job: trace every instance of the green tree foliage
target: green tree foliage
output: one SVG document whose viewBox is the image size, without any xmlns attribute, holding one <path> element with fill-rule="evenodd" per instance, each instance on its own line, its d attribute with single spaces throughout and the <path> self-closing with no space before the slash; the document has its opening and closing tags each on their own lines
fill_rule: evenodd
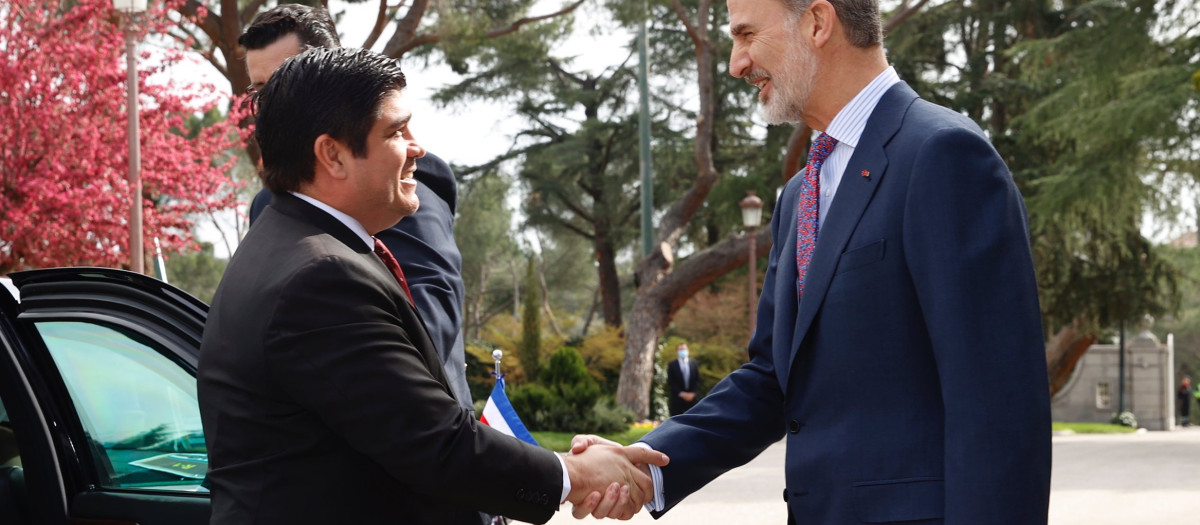
<svg viewBox="0 0 1200 525">
<path fill-rule="evenodd" d="M 1175 368 L 1176 384 L 1185 375 L 1190 375 L 1193 379 L 1193 385 L 1200 380 L 1200 248 L 1183 248 L 1161 247 L 1163 257 L 1179 268 L 1184 277 L 1180 282 L 1181 307 L 1175 313 L 1167 315 L 1154 324 L 1153 330 L 1161 341 L 1167 341 L 1167 334 L 1173 334 L 1175 346 Z"/>
<path fill-rule="evenodd" d="M 527 377 L 537 377 L 540 368 L 541 342 L 541 293 L 536 264 L 536 257 L 531 255 L 527 261 L 527 269 L 524 284 L 524 290 L 522 314 L 522 336 L 518 352 L 519 359 Z"/>
<path fill-rule="evenodd" d="M 463 258 L 462 274 L 465 290 L 463 331 L 467 340 L 480 340 L 482 327 L 495 315 L 512 307 L 514 279 L 509 269 L 521 255 L 511 227 L 512 211 L 505 202 L 510 186 L 509 182 L 494 171 L 479 174 L 463 182 L 454 230 L 456 240 Z"/>
<path fill-rule="evenodd" d="M 1177 299 L 1174 287 L 1179 274 L 1140 233 L 1144 211 L 1158 212 L 1163 219 L 1177 215 L 1179 187 L 1196 182 L 1197 95 L 1189 81 L 1200 53 L 1195 5 L 1173 0 L 1108 0 L 1053 2 L 1037 0 L 994 0 L 974 3 L 947 2 L 925 10 L 887 36 L 890 56 L 901 75 L 924 97 L 967 114 L 982 125 L 1009 166 L 1026 200 L 1047 336 L 1070 326 L 1079 334 L 1062 342 L 1093 338 L 1103 328 L 1173 308 Z M 1051 376 L 1072 370 L 1074 359 L 1055 366 L 1051 344 Z"/>
<path fill-rule="evenodd" d="M 199 251 L 191 251 L 172 254 L 166 259 L 167 276 L 170 283 L 175 286 L 180 288 L 206 303 L 210 303 L 226 267 L 229 261 L 214 257 L 214 248 L 212 243 L 201 243 Z"/>
<path fill-rule="evenodd" d="M 526 191 L 523 209 L 529 226 L 544 228 L 556 237 L 576 235 L 589 240 L 597 261 L 604 319 L 611 326 L 621 325 L 621 293 L 616 260 L 618 251 L 629 245 L 636 236 L 638 202 L 636 140 L 636 123 L 630 102 L 634 77 L 626 62 L 597 74 L 571 70 L 570 60 L 553 55 L 553 45 L 568 37 L 571 25 L 568 17 L 540 24 L 531 37 L 482 42 L 474 57 L 474 72 L 457 85 L 445 88 L 434 99 L 444 103 L 471 100 L 498 101 L 513 104 L 515 112 L 529 124 L 517 137 L 514 149 L 488 164 L 493 166 L 511 159 L 519 159 L 518 175 Z"/>
<path fill-rule="evenodd" d="M 517 137 L 513 149 L 487 165 L 492 166 L 514 159 L 521 161 L 517 173 L 527 193 L 523 208 L 529 226 L 546 230 L 555 244 L 572 237 L 587 239 L 595 253 L 603 316 L 607 326 L 622 326 L 625 298 L 618 258 L 633 249 L 638 233 L 640 184 L 637 148 L 634 61 L 632 51 L 599 72 L 573 66 L 573 59 L 556 54 L 555 45 L 570 33 L 572 18 L 565 17 L 539 26 L 536 39 L 529 37 L 488 41 L 475 55 L 471 74 L 460 84 L 446 88 L 435 97 L 445 104 L 468 100 L 485 100 L 509 103 L 528 125 Z M 745 83 L 723 74 L 716 75 L 717 167 L 735 175 L 705 203 L 690 224 L 684 243 L 696 250 L 718 243 L 729 233 L 740 229 L 740 212 L 736 203 L 751 188 L 767 196 L 778 182 L 778 166 L 787 136 L 786 129 L 770 129 L 766 148 L 752 126 L 753 94 Z M 654 199 L 660 209 L 667 208 L 686 193 L 697 170 L 694 150 L 695 116 L 692 78 L 695 74 L 694 46 L 688 36 L 669 23 L 674 18 L 665 5 L 656 7 L 666 22 L 651 27 L 653 150 L 655 176 Z M 727 54 L 731 42 L 715 24 L 712 37 Z M 714 11 L 716 25 L 724 23 L 724 12 Z M 618 17 L 629 6 L 614 5 Z"/>
</svg>

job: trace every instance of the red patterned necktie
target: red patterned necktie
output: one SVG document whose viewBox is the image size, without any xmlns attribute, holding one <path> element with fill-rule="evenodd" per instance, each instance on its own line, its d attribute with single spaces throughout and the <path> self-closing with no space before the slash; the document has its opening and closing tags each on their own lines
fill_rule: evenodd
<svg viewBox="0 0 1200 525">
<path fill-rule="evenodd" d="M 796 254 L 798 275 L 797 282 L 797 294 L 802 296 L 804 289 L 807 271 L 816 245 L 819 228 L 820 182 L 819 175 L 822 165 L 837 144 L 837 140 L 825 133 L 821 133 L 811 146 L 807 164 L 803 173 L 803 182 L 797 214 L 797 231 Z"/>
<path fill-rule="evenodd" d="M 399 283 L 408 297 L 410 304 L 415 306 L 415 302 L 411 293 L 406 279 L 399 263 L 390 251 L 379 239 L 375 239 L 374 244 L 374 252 L 391 272 Z"/>
</svg>

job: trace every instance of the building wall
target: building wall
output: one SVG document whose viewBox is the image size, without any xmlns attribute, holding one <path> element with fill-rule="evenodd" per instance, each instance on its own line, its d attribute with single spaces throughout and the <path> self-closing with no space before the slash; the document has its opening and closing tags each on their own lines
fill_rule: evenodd
<svg viewBox="0 0 1200 525">
<path fill-rule="evenodd" d="M 1140 427 L 1152 430 L 1168 430 L 1174 428 L 1173 349 L 1170 336 L 1167 344 L 1161 344 L 1150 332 L 1143 332 L 1127 344 L 1126 363 L 1125 408 L 1136 416 Z M 1098 344 L 1090 347 L 1078 364 L 1069 382 L 1052 400 L 1052 417 L 1057 421 L 1084 422 L 1109 422 L 1118 411 L 1119 401 L 1119 356 L 1116 345 Z"/>
</svg>

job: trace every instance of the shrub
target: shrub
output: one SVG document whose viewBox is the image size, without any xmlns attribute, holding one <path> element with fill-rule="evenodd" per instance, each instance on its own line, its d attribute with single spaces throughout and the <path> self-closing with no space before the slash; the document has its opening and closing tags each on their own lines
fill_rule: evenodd
<svg viewBox="0 0 1200 525">
<path fill-rule="evenodd" d="M 574 348 L 566 347 L 560 349 L 548 360 L 539 377 L 539 383 L 522 385 L 510 389 L 508 396 L 515 409 L 528 428 L 546 431 L 589 433 L 613 432 L 624 430 L 633 419 L 632 414 L 614 406 L 611 400 L 603 399 L 600 387 L 589 373 L 581 355 Z"/>
<path fill-rule="evenodd" d="M 1114 414 L 1111 420 L 1111 423 L 1133 428 L 1137 428 L 1138 424 L 1135 415 L 1129 411 L 1125 411 L 1118 414 Z"/>
</svg>

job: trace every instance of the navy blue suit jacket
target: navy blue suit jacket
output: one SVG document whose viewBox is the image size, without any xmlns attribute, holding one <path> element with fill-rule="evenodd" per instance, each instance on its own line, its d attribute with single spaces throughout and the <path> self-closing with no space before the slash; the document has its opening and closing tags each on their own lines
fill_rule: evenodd
<svg viewBox="0 0 1200 525">
<path fill-rule="evenodd" d="M 462 259 L 452 234 L 457 200 L 457 182 L 449 164 L 429 152 L 418 160 L 414 177 L 419 183 L 417 189 L 420 206 L 416 213 L 403 219 L 394 226 L 375 235 L 395 256 L 403 269 L 416 305 L 442 360 L 455 396 L 462 406 L 473 412 L 473 403 L 466 379 L 464 342 L 461 333 L 464 287 L 461 273 Z M 264 188 L 253 200 L 250 212 L 251 225 L 272 200 L 272 193 Z"/>
<path fill-rule="evenodd" d="M 1038 302 L 1024 205 L 1007 168 L 978 126 L 963 116 L 920 99 L 906 84 L 894 85 L 880 100 L 848 165 L 818 237 L 802 299 L 796 293 L 796 216 L 802 178 L 794 177 L 781 194 L 772 220 L 773 246 L 749 352 L 752 360 L 719 383 L 701 403 L 647 435 L 643 441 L 671 457 L 663 482 L 667 509 L 727 470 L 743 464 L 780 439 L 787 438 L 785 500 L 795 524 L 848 524 L 902 522 L 908 524 L 1003 525 L 1046 524 L 1048 507 L 1051 445 L 1048 384 Z"/>
</svg>

